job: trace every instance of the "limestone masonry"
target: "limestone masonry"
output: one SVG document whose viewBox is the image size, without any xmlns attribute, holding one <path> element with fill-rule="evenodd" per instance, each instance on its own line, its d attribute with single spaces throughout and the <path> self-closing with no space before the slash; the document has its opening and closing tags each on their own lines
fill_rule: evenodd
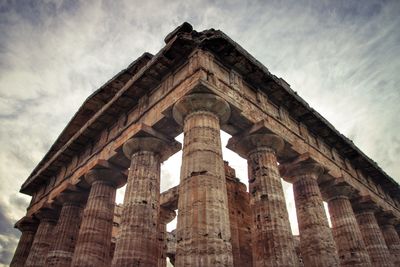
<svg viewBox="0 0 400 267">
<path fill-rule="evenodd" d="M 273 75 L 241 47 L 220 31 L 212 29 L 197 33 L 189 23 L 184 23 L 165 38 L 166 45 L 155 55 L 145 53 L 90 96 L 84 103 L 22 186 L 20 192 L 33 196 L 26 213 L 16 224 L 22 235 L 10 266 L 49 266 L 100 267 L 107 266 L 166 267 L 168 257 L 173 265 L 179 267 L 209 267 L 228 266 L 243 267 L 290 266 L 323 267 L 344 266 L 400 266 L 400 186 L 293 91 L 284 80 Z M 231 135 L 227 147 L 247 160 L 249 188 L 240 182 L 232 168 L 223 159 L 220 136 L 221 129 Z M 160 193 L 160 164 L 182 149 L 180 185 Z M 282 185 L 281 178 L 293 184 L 300 236 L 292 236 Z M 123 206 L 115 206 L 116 189 L 127 184 Z M 177 216 L 177 229 L 169 233 L 165 226 Z M 328 224 L 323 201 L 328 203 L 332 229 Z M 183 145 L 174 139 L 183 132 Z"/>
</svg>

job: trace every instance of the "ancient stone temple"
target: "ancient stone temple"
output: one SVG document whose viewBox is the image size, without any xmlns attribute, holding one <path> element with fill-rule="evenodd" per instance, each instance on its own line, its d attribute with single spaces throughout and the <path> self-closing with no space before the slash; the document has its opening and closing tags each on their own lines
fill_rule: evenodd
<svg viewBox="0 0 400 267">
<path fill-rule="evenodd" d="M 284 80 L 273 75 L 254 58 L 222 32 L 214 29 L 197 32 L 186 22 L 165 38 L 166 45 L 155 55 L 145 53 L 90 96 L 83 104 L 21 188 L 22 193 L 32 196 L 27 212 L 14 226 L 23 232 L 10 266 L 116 266 L 165 267 L 167 256 L 176 267 L 260 266 L 400 266 L 400 186 L 293 91 Z M 237 179 L 234 171 L 223 159 L 220 135 L 221 129 L 231 135 L 227 147 L 247 160 L 249 189 Z M 160 193 L 160 165 L 172 155 L 182 150 L 180 185 Z M 299 228 L 299 236 L 292 235 L 281 182 L 282 178 L 293 185 Z M 123 206 L 115 208 L 116 190 L 126 184 L 126 190 Z M 168 234 L 166 225 L 177 216 L 177 228 Z M 323 200 L 328 203 L 331 227 L 324 209 Z M 184 132 L 183 145 L 174 138 Z"/>
</svg>

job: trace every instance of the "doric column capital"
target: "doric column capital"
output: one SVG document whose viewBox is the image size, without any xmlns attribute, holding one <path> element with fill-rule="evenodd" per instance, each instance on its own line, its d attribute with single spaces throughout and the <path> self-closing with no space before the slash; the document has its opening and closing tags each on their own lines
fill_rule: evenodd
<svg viewBox="0 0 400 267">
<path fill-rule="evenodd" d="M 138 152 L 145 151 L 154 152 L 160 156 L 160 161 L 162 162 L 164 161 L 181 149 L 181 144 L 174 140 L 162 140 L 158 138 L 154 137 L 135 137 L 128 140 L 123 146 L 123 151 L 126 157 L 131 159 L 134 154 Z"/>
<path fill-rule="evenodd" d="M 273 134 L 261 133 L 256 133 L 254 134 L 247 135 L 243 137 L 232 138 L 228 144 L 229 149 L 233 150 L 241 156 L 247 158 L 250 153 L 258 149 L 272 149 L 275 153 L 279 153 L 284 147 L 284 142 L 282 138 L 277 135 Z"/>
<path fill-rule="evenodd" d="M 339 178 L 339 179 L 336 178 L 330 181 L 326 182 L 325 182 L 319 185 L 320 187 L 321 193 L 325 200 L 328 201 L 340 198 L 344 198 L 349 199 L 355 196 L 357 192 L 357 190 Z"/>
<path fill-rule="evenodd" d="M 187 115 L 194 112 L 199 111 L 207 111 L 217 116 L 221 124 L 225 123 L 229 119 L 231 112 L 229 104 L 225 100 L 218 96 L 213 94 L 207 93 L 192 93 L 194 94 L 187 95 L 183 97 L 174 105 L 173 110 L 173 117 L 178 123 L 182 125 Z"/>
<path fill-rule="evenodd" d="M 360 196 L 362 197 L 355 198 L 351 200 L 353 209 L 355 214 L 358 216 L 359 215 L 371 213 L 371 214 L 375 215 L 375 214 L 379 209 L 377 205 L 372 201 L 370 196 Z"/>
<path fill-rule="evenodd" d="M 95 168 L 86 173 L 85 178 L 86 182 L 91 185 L 95 182 L 98 181 L 102 181 L 108 183 L 113 186 L 117 188 L 118 188 L 124 185 L 126 181 L 126 176 L 118 170 L 109 168 L 98 168 L 100 169 Z"/>
<path fill-rule="evenodd" d="M 381 227 L 393 227 L 400 223 L 400 219 L 395 217 L 395 216 L 391 211 L 388 211 L 384 212 L 379 212 L 377 216 L 377 220 L 378 222 Z"/>
<path fill-rule="evenodd" d="M 39 219 L 40 221 L 41 222 L 45 222 L 55 223 L 57 222 L 60 211 L 59 209 L 55 208 L 42 208 L 34 214 L 35 218 Z"/>
<path fill-rule="evenodd" d="M 176 216 L 176 212 L 173 210 L 168 209 L 166 208 L 160 207 L 159 220 L 160 223 L 167 224 L 173 220 Z"/>
<path fill-rule="evenodd" d="M 292 183 L 296 182 L 298 178 L 305 175 L 313 178 L 317 180 L 322 173 L 324 172 L 324 168 L 320 165 L 318 163 L 308 162 L 297 162 L 299 163 L 290 164 L 286 164 L 284 165 L 279 168 L 282 176 Z"/>
<path fill-rule="evenodd" d="M 39 221 L 34 218 L 27 216 L 25 216 L 19 220 L 15 225 L 15 228 L 19 229 L 22 232 L 36 232 L 39 222 Z"/>
<path fill-rule="evenodd" d="M 56 199 L 57 201 L 58 202 L 63 205 L 69 204 L 76 205 L 82 205 L 85 203 L 86 203 L 88 196 L 88 192 L 67 191 L 64 191 L 58 195 Z"/>
</svg>

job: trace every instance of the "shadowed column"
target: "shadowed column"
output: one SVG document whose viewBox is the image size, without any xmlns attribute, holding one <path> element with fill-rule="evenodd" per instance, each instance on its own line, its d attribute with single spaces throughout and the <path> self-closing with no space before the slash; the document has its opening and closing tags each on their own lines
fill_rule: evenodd
<svg viewBox="0 0 400 267">
<path fill-rule="evenodd" d="M 81 219 L 83 206 L 87 198 L 86 194 L 79 192 L 64 192 L 59 195 L 57 199 L 62 205 L 60 216 L 54 231 L 55 244 L 50 249 L 46 261 L 46 266 L 71 266 L 72 258 L 78 236 Z"/>
<path fill-rule="evenodd" d="M 321 193 L 317 181 L 318 177 L 323 171 L 322 167 L 314 163 L 299 163 L 287 166 L 283 173 L 284 176 L 293 182 L 293 187 L 300 237 L 300 246 L 301 254 L 303 258 L 304 266 L 310 267 L 331 266 L 339 266 L 339 262 L 333 237 L 324 208 Z"/>
<path fill-rule="evenodd" d="M 340 266 L 357 266 L 361 267 L 366 266 L 371 266 L 371 262 L 360 230 L 349 199 L 351 188 L 347 186 L 329 186 L 325 194 L 328 199 L 328 204 L 330 216 L 332 224 L 332 231 L 335 240 L 340 262 Z"/>
<path fill-rule="evenodd" d="M 136 137 L 127 141 L 123 147 L 124 154 L 131 160 L 131 162 L 121 218 L 120 231 L 116 244 L 112 266 L 118 266 L 155 267 L 158 263 L 158 251 L 157 228 L 159 213 L 160 183 L 160 164 L 170 156 L 180 149 L 180 144 L 172 139 L 168 141 L 153 137 Z"/>
<path fill-rule="evenodd" d="M 376 219 L 375 215 L 375 211 L 374 207 L 355 207 L 355 211 L 357 220 L 368 252 L 371 260 L 372 266 L 376 267 L 381 266 L 381 267 L 388 266 L 394 266 L 392 260 L 391 255 L 387 247 L 383 236 Z"/>
<path fill-rule="evenodd" d="M 50 209 L 44 208 L 35 215 L 40 221 L 29 255 L 26 261 L 25 266 L 34 267 L 40 267 L 45 266 L 46 257 L 50 247 L 54 241 L 53 231 L 57 221 L 58 215 L 58 211 L 54 209 Z"/>
<path fill-rule="evenodd" d="M 380 227 L 385 240 L 387 246 L 392 256 L 394 266 L 400 266 L 400 239 L 395 227 L 398 223 L 398 219 L 393 218 L 390 218 L 386 219 L 380 220 Z"/>
<path fill-rule="evenodd" d="M 158 229 L 158 267 L 166 267 L 167 262 L 166 257 L 167 259 L 167 227 L 166 227 L 168 223 L 172 221 L 176 216 L 176 215 L 175 211 L 164 208 L 160 208 L 159 218 Z"/>
<path fill-rule="evenodd" d="M 38 226 L 39 222 L 37 220 L 30 217 L 24 217 L 15 224 L 15 228 L 19 229 L 22 233 L 12 260 L 9 267 L 23 267 L 26 261 L 30 251 Z"/>
<path fill-rule="evenodd" d="M 233 137 L 229 142 L 228 147 L 247 159 L 248 164 L 250 205 L 253 215 L 253 231 L 252 235 L 253 251 L 253 266 L 298 266 L 298 260 L 291 231 L 281 180 L 278 168 L 276 153 L 282 150 L 284 146 L 283 140 L 278 135 L 257 133 L 259 134 L 252 134 L 242 137 L 238 137 L 236 144 Z"/>
<path fill-rule="evenodd" d="M 175 267 L 189 266 L 193 267 L 224 266 L 233 266 L 229 219 L 227 195 L 220 135 L 220 123 L 225 123 L 230 115 L 230 108 L 227 102 L 215 95 L 203 93 L 198 93 L 183 97 L 174 105 L 173 114 L 176 121 L 184 126 L 184 141 L 179 192 L 177 234 L 177 250 Z"/>
<path fill-rule="evenodd" d="M 84 210 L 81 226 L 73 257 L 72 266 L 81 267 L 88 267 L 90 266 L 101 267 L 110 265 L 110 250 L 114 211 L 116 189 L 125 183 L 126 178 L 121 173 L 116 170 L 110 169 L 94 169 L 85 174 L 85 179 L 91 186 L 89 196 L 86 207 Z"/>
</svg>

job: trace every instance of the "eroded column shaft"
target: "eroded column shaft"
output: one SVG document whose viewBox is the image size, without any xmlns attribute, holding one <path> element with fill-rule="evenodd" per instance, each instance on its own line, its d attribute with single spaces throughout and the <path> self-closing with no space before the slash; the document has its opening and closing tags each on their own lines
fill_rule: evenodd
<svg viewBox="0 0 400 267">
<path fill-rule="evenodd" d="M 157 267 L 166 267 L 167 261 L 166 262 L 167 242 L 167 232 L 166 223 L 160 222 L 158 225 L 158 254 Z"/>
<path fill-rule="evenodd" d="M 300 247 L 303 260 L 305 266 L 313 267 L 326 266 L 338 266 L 339 264 L 334 241 L 324 208 L 320 190 L 318 186 L 317 179 L 310 174 L 308 174 L 298 176 L 296 181 L 293 184 L 294 195 L 300 234 Z"/>
<path fill-rule="evenodd" d="M 341 266 L 371 266 L 371 263 L 355 216 L 349 199 L 345 196 L 340 196 L 332 198 L 328 202 L 328 206 L 332 224 L 332 230 L 336 245 Z"/>
<path fill-rule="evenodd" d="M 75 251 L 73 257 L 72 266 L 80 267 L 89 266 L 97 266 L 95 267 L 109 266 L 110 264 L 109 252 L 111 243 L 111 239 L 115 201 L 116 189 L 114 185 L 104 180 L 97 180 L 92 183 L 91 189 L 85 210 L 83 216 Z"/>
<path fill-rule="evenodd" d="M 356 214 L 356 216 L 367 250 L 369 254 L 372 265 L 377 267 L 380 266 L 382 267 L 387 266 L 394 266 L 392 260 L 390 253 L 387 247 L 373 211 L 368 210 L 364 211 L 361 211 Z"/>
<path fill-rule="evenodd" d="M 25 217 L 17 223 L 16 227 L 21 230 L 22 234 L 20 238 L 15 252 L 12 260 L 9 267 L 23 267 L 29 255 L 38 225 L 37 223 L 30 218 Z"/>
<path fill-rule="evenodd" d="M 83 208 L 80 204 L 76 203 L 65 203 L 62 208 L 59 220 L 54 230 L 54 235 L 53 237 L 55 241 L 54 245 L 51 248 L 47 256 L 46 266 L 57 266 L 61 267 L 66 266 L 70 266 L 72 259 L 76 243 L 78 236 L 81 219 L 81 213 Z"/>
<path fill-rule="evenodd" d="M 181 172 L 181 180 L 179 192 L 177 236 L 177 247 L 176 266 L 180 267 L 187 266 L 232 266 L 232 251 L 230 241 L 230 231 L 226 188 L 220 136 L 220 127 L 218 117 L 210 112 L 202 111 L 195 111 L 186 117 L 184 125 L 184 142 Z"/>
<path fill-rule="evenodd" d="M 46 218 L 41 219 L 41 220 L 34 238 L 29 255 L 26 261 L 25 266 L 30 267 L 41 267 L 45 266 L 45 262 L 49 249 L 52 244 L 54 240 L 53 232 L 55 225 L 56 221 L 52 219 L 50 221 Z"/>
<path fill-rule="evenodd" d="M 400 266 L 400 239 L 398 234 L 393 224 L 385 224 L 381 226 L 382 233 L 384 237 L 387 246 L 392 256 L 394 265 L 396 266 Z"/>
<path fill-rule="evenodd" d="M 274 150 L 269 148 L 258 148 L 250 153 L 248 157 L 249 180 L 250 206 L 253 213 L 253 226 L 254 226 L 252 238 L 253 242 L 253 266 L 298 266 L 298 261 L 293 240 L 280 176 L 277 165 L 277 161 Z"/>
<path fill-rule="evenodd" d="M 123 210 L 121 218 L 120 233 L 116 245 L 112 266 L 145 266 L 152 267 L 157 266 L 158 259 L 157 258 L 158 245 L 157 238 L 157 228 L 159 209 L 160 175 L 160 163 L 159 156 L 152 152 L 145 151 L 132 154 L 131 163 L 125 196 Z"/>
</svg>

